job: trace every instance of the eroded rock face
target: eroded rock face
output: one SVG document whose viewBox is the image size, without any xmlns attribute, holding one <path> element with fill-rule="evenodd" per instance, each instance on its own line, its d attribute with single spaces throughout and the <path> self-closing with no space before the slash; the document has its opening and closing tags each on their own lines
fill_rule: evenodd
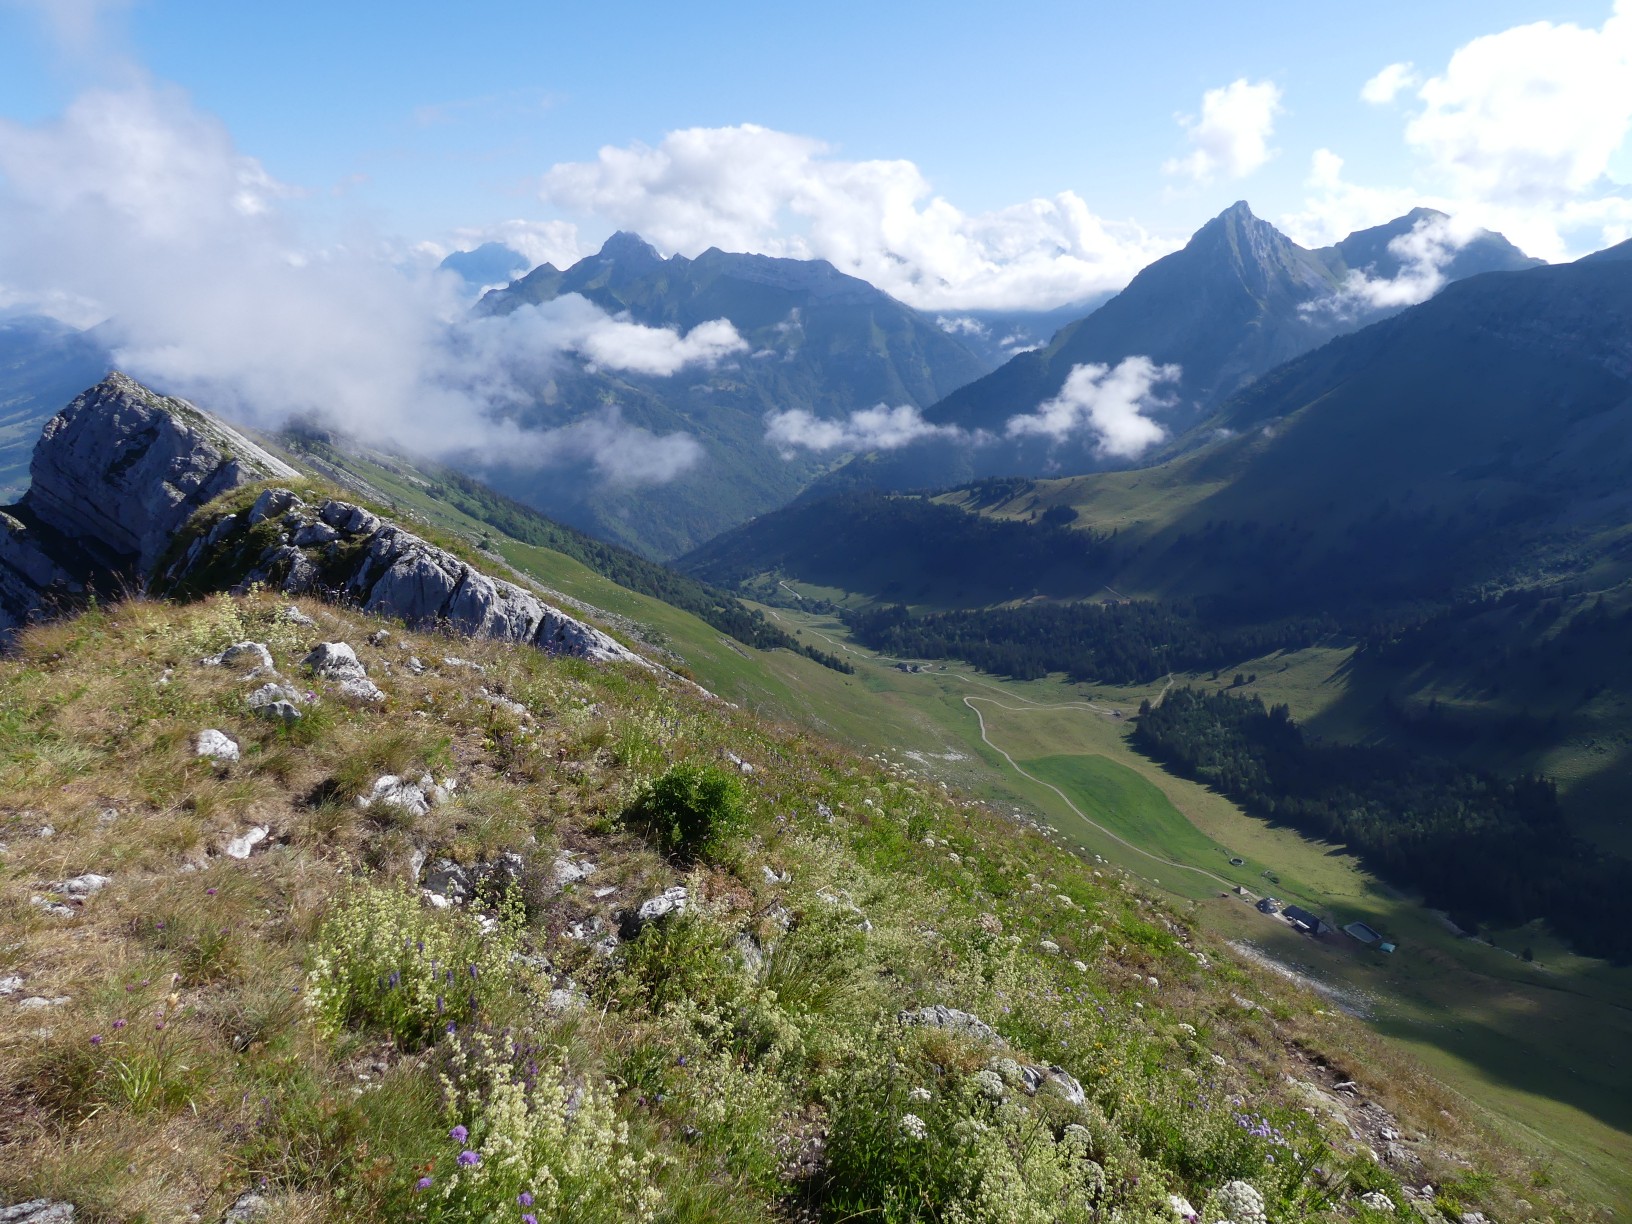
<svg viewBox="0 0 1632 1224">
<path fill-rule="evenodd" d="M 151 572 L 176 532 L 200 506 L 234 487 L 254 480 L 295 477 L 296 471 L 220 421 L 182 400 L 159 396 L 124 375 L 115 372 L 77 398 L 47 423 L 32 458 L 30 491 L 0 521 L 0 635 L 17 627 L 58 595 L 72 597 L 95 585 L 116 592 L 120 579 L 142 578 Z"/>
<path fill-rule="evenodd" d="M 417 629 L 442 625 L 470 635 L 529 644 L 548 652 L 603 661 L 649 663 L 601 631 L 561 611 L 520 586 L 483 574 L 452 554 L 356 505 L 332 499 L 314 507 L 304 502 L 290 489 L 269 489 L 243 516 L 225 516 L 197 539 L 184 556 L 162 578 L 176 584 L 207 563 L 214 550 L 234 547 L 255 524 L 273 518 L 280 523 L 282 540 L 254 557 L 242 581 L 272 584 L 291 594 L 331 590 L 374 614 L 399 618 Z"/>
<path fill-rule="evenodd" d="M 218 419 L 184 401 L 159 395 L 116 372 L 78 397 L 46 425 L 31 464 L 31 488 L 19 504 L 0 511 L 0 642 L 19 625 L 93 589 L 116 595 L 123 584 L 153 580 L 158 590 L 172 589 L 223 557 L 241 560 L 240 586 L 268 582 L 290 593 L 319 592 L 352 601 L 370 612 L 402 619 L 415 627 L 445 626 L 475 636 L 525 643 L 552 653 L 653 666 L 606 634 L 548 604 L 523 587 L 481 573 L 452 554 L 356 505 L 336 499 L 309 506 L 292 488 L 265 489 L 248 510 L 212 521 L 163 575 L 154 572 L 178 532 L 208 501 L 247 482 L 300 477 L 294 469 Z M 240 643 L 206 662 L 236 665 L 246 649 L 265 674 L 273 674 L 270 657 L 254 643 Z M 381 694 L 365 676 L 356 681 L 359 698 L 375 701 Z M 275 543 L 266 544 L 267 527 L 275 528 Z"/>
</svg>

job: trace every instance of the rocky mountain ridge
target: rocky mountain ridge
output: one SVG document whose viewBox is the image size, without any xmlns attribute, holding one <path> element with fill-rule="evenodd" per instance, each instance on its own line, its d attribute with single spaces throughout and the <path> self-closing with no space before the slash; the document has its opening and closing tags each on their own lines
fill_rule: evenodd
<svg viewBox="0 0 1632 1224">
<path fill-rule="evenodd" d="M 515 584 L 486 575 L 453 554 L 353 503 L 331 498 L 310 505 L 293 489 L 274 485 L 252 497 L 248 487 L 264 481 L 300 482 L 303 473 L 227 424 L 185 401 L 162 396 L 116 372 L 85 392 L 47 424 L 33 457 L 31 490 L 5 514 L 0 542 L 0 634 L 7 634 L 53 608 L 130 587 L 193 594 L 261 584 L 348 601 L 421 628 L 444 624 L 469 635 L 526 643 L 552 653 L 652 666 L 616 640 Z M 223 503 L 200 517 L 200 509 L 237 490 L 251 503 L 232 510 Z"/>
</svg>

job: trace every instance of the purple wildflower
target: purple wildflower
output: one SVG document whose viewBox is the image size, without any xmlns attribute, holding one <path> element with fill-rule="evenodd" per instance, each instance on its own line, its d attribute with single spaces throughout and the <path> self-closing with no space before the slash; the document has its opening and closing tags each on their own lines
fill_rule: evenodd
<svg viewBox="0 0 1632 1224">
<path fill-rule="evenodd" d="M 538 1224 L 537 1216 L 532 1213 L 525 1213 L 521 1218 L 522 1224 Z"/>
<path fill-rule="evenodd" d="M 165 1027 L 165 1023 L 162 1019 L 155 1022 L 155 1029 L 158 1031 L 162 1031 Z"/>
<path fill-rule="evenodd" d="M 478 1153 L 468 1149 L 461 1152 L 457 1159 L 457 1163 L 462 1166 L 468 1167 L 478 1165 L 481 1159 Z"/>
<path fill-rule="evenodd" d="M 462 1125 L 457 1125 L 449 1131 L 449 1137 L 455 1141 L 462 1144 L 468 1139 L 468 1129 Z"/>
<path fill-rule="evenodd" d="M 415 1185 L 416 1191 L 422 1191 L 429 1188 L 433 1183 L 433 1178 L 427 1175 L 419 1178 Z"/>
<path fill-rule="evenodd" d="M 530 1192 L 524 1191 L 517 1196 L 517 1203 L 523 1207 L 529 1207 L 533 1204 L 534 1199 Z"/>
<path fill-rule="evenodd" d="M 103 1040 L 102 1036 L 99 1034 L 93 1034 L 89 1039 L 91 1046 L 100 1046 Z"/>
<path fill-rule="evenodd" d="M 126 1027 L 127 1021 L 122 1018 L 114 1020 L 112 1027 L 117 1031 Z"/>
<path fill-rule="evenodd" d="M 205 890 L 207 896 L 213 896 L 217 895 L 218 890 L 214 887 L 210 887 Z"/>
</svg>

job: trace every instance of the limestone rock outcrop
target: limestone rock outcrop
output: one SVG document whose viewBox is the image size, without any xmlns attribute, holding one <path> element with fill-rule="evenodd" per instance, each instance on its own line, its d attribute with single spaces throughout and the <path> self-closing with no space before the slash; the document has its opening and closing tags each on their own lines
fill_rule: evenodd
<svg viewBox="0 0 1632 1224">
<path fill-rule="evenodd" d="M 302 473 L 225 423 L 183 400 L 158 395 L 123 374 L 114 373 L 79 396 L 47 424 L 32 459 L 30 490 L 17 505 L 0 509 L 0 646 L 16 627 L 95 593 L 107 597 L 150 584 L 159 594 L 258 583 L 340 599 L 418 627 L 442 626 L 471 635 L 529 644 L 552 653 L 654 666 L 601 631 L 551 605 L 520 586 L 484 574 L 446 550 L 354 503 L 331 499 L 313 506 L 291 488 L 265 488 L 247 510 L 193 524 L 199 508 L 236 487 L 263 480 L 300 481 Z M 254 643 L 244 643 L 204 662 L 226 665 Z M 183 528 L 191 538 L 178 560 L 166 559 Z M 364 676 L 356 694 L 373 700 L 384 695 Z M 270 713 L 299 717 L 294 700 Z M 269 657 L 256 657 L 263 674 L 275 674 Z"/>
<path fill-rule="evenodd" d="M 0 512 L 0 637 L 59 600 L 70 600 L 96 588 L 108 595 L 146 578 L 182 525 L 206 502 L 248 481 L 298 476 L 297 471 L 236 431 L 183 400 L 160 396 L 117 371 L 80 395 L 47 423 L 31 460 L 31 486 L 20 502 Z"/>
</svg>

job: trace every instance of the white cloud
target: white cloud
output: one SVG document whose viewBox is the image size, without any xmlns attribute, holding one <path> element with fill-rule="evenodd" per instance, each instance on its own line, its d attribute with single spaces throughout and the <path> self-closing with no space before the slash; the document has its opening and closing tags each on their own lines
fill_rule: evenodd
<svg viewBox="0 0 1632 1224">
<path fill-rule="evenodd" d="M 479 227 L 462 227 L 453 231 L 453 249 L 469 250 L 488 242 L 497 242 L 521 254 L 533 268 L 548 263 L 563 270 L 592 252 L 580 243 L 577 227 L 568 221 L 511 219 Z M 448 251 L 438 249 L 438 259 Z"/>
<path fill-rule="evenodd" d="M 1327 313 L 1342 318 L 1353 318 L 1372 310 L 1399 308 L 1417 304 L 1436 294 L 1446 284 L 1445 269 L 1459 251 L 1482 232 L 1481 228 L 1449 216 L 1439 215 L 1419 220 L 1410 231 L 1391 240 L 1387 250 L 1401 262 L 1395 276 L 1385 278 L 1365 269 L 1350 270 L 1339 293 L 1301 308 L 1310 313 Z"/>
<path fill-rule="evenodd" d="M 956 427 L 935 425 L 927 421 L 917 407 L 909 405 L 891 406 L 880 404 L 839 419 L 819 418 L 807 410 L 797 409 L 768 414 L 766 418 L 766 441 L 788 459 L 799 449 L 821 452 L 893 450 L 930 437 L 970 441 L 970 435 Z"/>
<path fill-rule="evenodd" d="M 33 13 L 44 23 L 59 47 L 81 57 L 98 49 L 106 34 L 108 17 L 129 8 L 132 0 L 0 0 L 1 5 Z"/>
<path fill-rule="evenodd" d="M 1186 158 L 1169 160 L 1163 167 L 1166 173 L 1185 175 L 1203 184 L 1218 178 L 1239 179 L 1259 169 L 1274 155 L 1269 146 L 1276 116 L 1281 113 L 1281 90 L 1271 81 L 1252 83 L 1243 78 L 1204 93 L 1200 116 L 1179 116 L 1193 149 Z"/>
<path fill-rule="evenodd" d="M 1165 428 L 1146 414 L 1151 410 L 1169 405 L 1157 389 L 1178 380 L 1182 373 L 1177 365 L 1158 365 L 1143 355 L 1123 359 L 1113 368 L 1097 363 L 1074 366 L 1058 395 L 1038 406 L 1032 413 L 1010 417 L 1005 428 L 1010 437 L 1041 436 L 1059 442 L 1088 431 L 1096 436 L 1096 449 L 1109 457 L 1134 458 L 1167 437 Z"/>
<path fill-rule="evenodd" d="M 1406 142 L 1459 193 L 1493 201 L 1543 202 L 1577 194 L 1599 183 L 1632 124 L 1632 1 L 1620 0 L 1601 30 L 1541 21 L 1475 39 L 1455 52 L 1443 72 L 1427 80 L 1417 93 L 1424 106 L 1406 127 Z"/>
<path fill-rule="evenodd" d="M 1123 286 L 1144 264 L 1173 248 L 1135 226 L 1101 220 L 1071 191 L 980 214 L 966 214 L 934 191 L 917 166 L 906 160 L 845 161 L 819 140 L 747 124 L 669 132 L 657 146 L 605 147 L 594 161 L 557 164 L 544 175 L 541 194 L 552 206 L 638 233 L 667 253 L 697 254 L 708 247 L 799 258 L 823 258 L 920 309 L 1050 308 Z"/>
<path fill-rule="evenodd" d="M 0 119 L 0 301 L 80 305 L 80 323 L 110 316 L 119 362 L 133 374 L 260 425 L 276 425 L 294 415 L 316 415 L 363 436 L 432 454 L 477 453 L 490 462 L 573 462 L 615 480 L 665 479 L 696 460 L 701 450 L 689 436 L 655 436 L 606 412 L 589 420 L 521 429 L 501 416 L 535 401 L 530 391 L 550 368 L 575 353 L 600 366 L 657 375 L 718 360 L 743 346 L 728 323 L 706 323 L 684 336 L 611 318 L 577 298 L 500 319 L 469 319 L 454 279 L 366 234 L 353 235 L 347 244 L 313 248 L 290 222 L 285 204 L 294 193 L 234 147 L 228 132 L 174 89 L 143 85 L 84 93 L 60 117 L 35 126 Z"/>
<path fill-rule="evenodd" d="M 941 315 L 934 320 L 940 329 L 950 335 L 968 335 L 978 337 L 986 337 L 989 333 L 989 328 L 978 320 L 970 316 L 951 316 Z"/>
<path fill-rule="evenodd" d="M 1361 99 L 1373 105 L 1386 105 L 1393 102 L 1401 93 L 1419 84 L 1420 80 L 1411 62 L 1392 63 L 1364 83 L 1360 92 Z"/>
<path fill-rule="evenodd" d="M 1415 91 L 1403 131 L 1406 146 L 1417 156 L 1415 185 L 1361 185 L 1344 180 L 1341 159 L 1328 148 L 1316 152 L 1305 205 L 1281 221 L 1291 236 L 1309 246 L 1331 241 L 1354 229 L 1381 223 L 1421 203 L 1451 214 L 1462 224 L 1500 232 L 1529 253 L 1548 260 L 1567 259 L 1611 243 L 1632 230 L 1632 186 L 1613 177 L 1618 160 L 1627 154 L 1632 125 L 1632 0 L 1619 0 L 1600 28 L 1538 22 L 1475 38 L 1454 52 L 1443 69 L 1418 84 L 1402 65 L 1389 65 L 1366 85 L 1374 93 Z"/>
</svg>

